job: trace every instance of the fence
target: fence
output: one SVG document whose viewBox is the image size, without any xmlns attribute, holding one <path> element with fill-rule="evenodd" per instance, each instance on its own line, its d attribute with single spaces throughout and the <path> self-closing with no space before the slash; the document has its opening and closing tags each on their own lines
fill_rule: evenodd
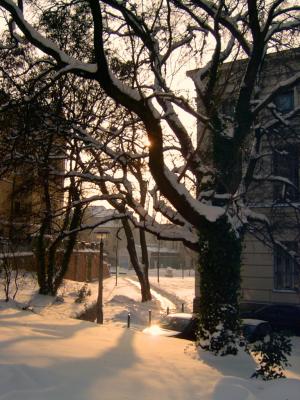
<svg viewBox="0 0 300 400">
<path fill-rule="evenodd" d="M 64 278 L 77 281 L 90 281 L 98 279 L 99 271 L 99 251 L 91 249 L 75 249 L 71 257 L 67 273 Z M 22 252 L 0 253 L 0 259 L 4 257 L 8 257 L 13 259 L 13 264 L 15 264 L 15 267 L 28 271 L 37 271 L 37 260 L 33 252 L 27 251 L 29 252 Z M 104 261 L 104 278 L 108 278 L 110 275 L 108 263 Z"/>
</svg>

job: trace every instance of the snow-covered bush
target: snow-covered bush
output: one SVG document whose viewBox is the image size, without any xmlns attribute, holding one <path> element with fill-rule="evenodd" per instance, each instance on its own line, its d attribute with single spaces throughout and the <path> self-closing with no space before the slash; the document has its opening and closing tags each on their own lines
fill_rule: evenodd
<svg viewBox="0 0 300 400">
<path fill-rule="evenodd" d="M 78 290 L 77 297 L 75 300 L 75 303 L 83 303 L 88 296 L 91 296 L 91 290 L 88 286 L 88 283 L 84 283 L 84 285 Z"/>
<path fill-rule="evenodd" d="M 279 378 L 284 378 L 284 371 L 286 367 L 290 365 L 287 356 L 291 355 L 292 346 L 290 337 L 282 333 L 277 333 L 273 332 L 265 337 L 264 340 L 253 343 L 246 346 L 246 351 L 250 353 L 254 356 L 258 366 L 252 377 L 261 378 L 264 380 L 271 380 Z"/>
</svg>

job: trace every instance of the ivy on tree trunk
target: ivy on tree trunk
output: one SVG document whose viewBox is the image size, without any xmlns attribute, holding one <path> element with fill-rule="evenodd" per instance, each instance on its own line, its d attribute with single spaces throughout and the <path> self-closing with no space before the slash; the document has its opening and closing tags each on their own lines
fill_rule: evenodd
<svg viewBox="0 0 300 400">
<path fill-rule="evenodd" d="M 225 217 L 224 217 L 213 223 L 204 222 L 199 230 L 199 243 L 200 247 L 199 256 L 200 290 L 200 310 L 198 340 L 199 344 L 203 349 L 211 351 L 215 354 L 225 355 L 237 353 L 236 341 L 239 331 L 239 306 L 238 306 L 240 291 L 241 242 L 241 238 L 234 232 Z"/>
</svg>

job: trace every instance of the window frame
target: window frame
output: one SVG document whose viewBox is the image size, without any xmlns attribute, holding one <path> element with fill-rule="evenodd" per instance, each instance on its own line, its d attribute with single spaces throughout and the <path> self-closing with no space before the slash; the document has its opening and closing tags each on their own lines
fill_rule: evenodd
<svg viewBox="0 0 300 400">
<path fill-rule="evenodd" d="M 294 89 L 290 89 L 276 95 L 273 101 L 276 107 L 277 111 L 278 111 L 283 114 L 287 114 L 295 109 L 295 96 Z M 286 108 L 285 104 L 285 101 L 288 100 L 289 104 Z"/>
<path fill-rule="evenodd" d="M 288 251 L 297 251 L 298 247 L 298 243 L 295 241 L 286 241 L 281 243 L 289 250 L 286 251 L 281 247 L 279 245 L 275 245 L 273 251 L 273 281 L 274 291 L 281 292 L 297 292 L 299 288 L 299 281 L 300 277 L 299 270 L 299 266 L 291 255 L 288 254 Z M 282 276 L 279 276 L 279 269 L 281 270 L 280 272 Z"/>
<path fill-rule="evenodd" d="M 297 144 L 288 144 L 290 145 L 283 146 L 273 151 L 272 160 L 272 174 L 289 180 L 296 187 L 293 187 L 281 181 L 277 181 L 273 183 L 273 201 L 280 203 L 288 202 L 292 203 L 299 202 L 300 198 L 300 192 L 299 188 L 300 184 L 299 173 L 299 148 Z M 285 166 L 287 162 L 289 167 L 280 171 L 280 166 Z M 281 154 L 285 152 L 288 154 Z"/>
</svg>

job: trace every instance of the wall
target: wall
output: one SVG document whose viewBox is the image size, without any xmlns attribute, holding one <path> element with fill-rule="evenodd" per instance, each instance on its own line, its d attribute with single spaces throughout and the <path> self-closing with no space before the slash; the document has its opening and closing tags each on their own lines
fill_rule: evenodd
<svg viewBox="0 0 300 400">
<path fill-rule="evenodd" d="M 274 290 L 273 256 L 272 249 L 249 235 L 246 235 L 244 244 L 241 276 L 242 278 L 242 301 L 245 302 L 272 303 L 285 303 L 300 304 L 300 295 L 298 292 L 290 290 Z"/>
<path fill-rule="evenodd" d="M 89 281 L 98 279 L 99 272 L 99 251 L 87 250 L 75 250 L 72 255 L 71 258 L 68 271 L 65 277 L 67 279 L 83 282 L 84 281 Z M 29 271 L 36 271 L 36 258 L 32 252 L 19 252 L 21 253 L 9 254 L 8 256 L 14 259 L 17 266 L 21 269 Z M 110 274 L 107 262 L 104 261 L 104 278 L 108 278 Z M 0 253 L 0 259 L 3 257 Z"/>
<path fill-rule="evenodd" d="M 244 242 L 241 277 L 242 277 L 242 300 L 246 302 L 271 303 L 291 303 L 300 304 L 300 293 L 292 290 L 274 290 L 274 273 L 272 248 L 265 245 L 252 236 L 247 235 Z M 275 240 L 299 242 L 299 223 L 294 207 L 283 206 L 282 204 L 274 204 L 273 198 L 274 190 L 273 183 L 263 179 L 253 182 L 247 194 L 247 200 L 254 212 L 260 212 L 268 217 L 272 224 L 273 236 Z M 300 71 L 300 49 L 295 50 L 269 54 L 265 61 L 264 68 L 261 72 L 261 80 L 259 98 L 265 98 L 281 80 L 290 78 Z M 279 146 L 289 143 L 300 148 L 300 117 L 298 112 L 289 120 L 289 124 L 278 124 L 275 128 L 271 140 L 269 136 L 262 143 L 261 153 L 266 155 L 258 163 L 256 169 L 256 176 L 267 177 L 274 173 L 272 146 Z M 220 106 L 227 101 L 232 102 L 237 96 L 237 83 L 244 72 L 245 62 L 241 61 L 234 64 L 230 63 L 223 64 L 222 69 L 221 82 L 219 83 L 221 96 Z M 260 122 L 267 125 L 274 118 L 273 111 L 268 110 L 259 114 Z M 298 84 L 293 88 L 294 100 L 294 109 L 299 108 L 300 104 L 300 85 Z M 251 151 L 253 138 L 249 137 L 244 146 L 244 161 L 248 161 Z M 195 308 L 198 304 L 200 293 L 199 285 L 200 279 L 197 272 L 195 284 Z M 200 138 L 205 126 L 200 123 L 198 127 L 198 134 Z M 198 95 L 197 102 L 199 112 L 204 110 Z M 210 145 L 209 140 L 202 145 L 205 151 Z M 190 71 L 189 75 L 193 80 L 197 71 Z M 298 167 L 300 176 L 300 163 Z"/>
<path fill-rule="evenodd" d="M 70 263 L 68 272 L 64 278 L 79 281 L 89 281 L 93 280 L 98 279 L 99 273 L 99 251 L 85 250 L 78 250 L 73 252 Z M 110 274 L 108 265 L 106 261 L 104 261 L 104 278 L 109 278 Z"/>
</svg>

